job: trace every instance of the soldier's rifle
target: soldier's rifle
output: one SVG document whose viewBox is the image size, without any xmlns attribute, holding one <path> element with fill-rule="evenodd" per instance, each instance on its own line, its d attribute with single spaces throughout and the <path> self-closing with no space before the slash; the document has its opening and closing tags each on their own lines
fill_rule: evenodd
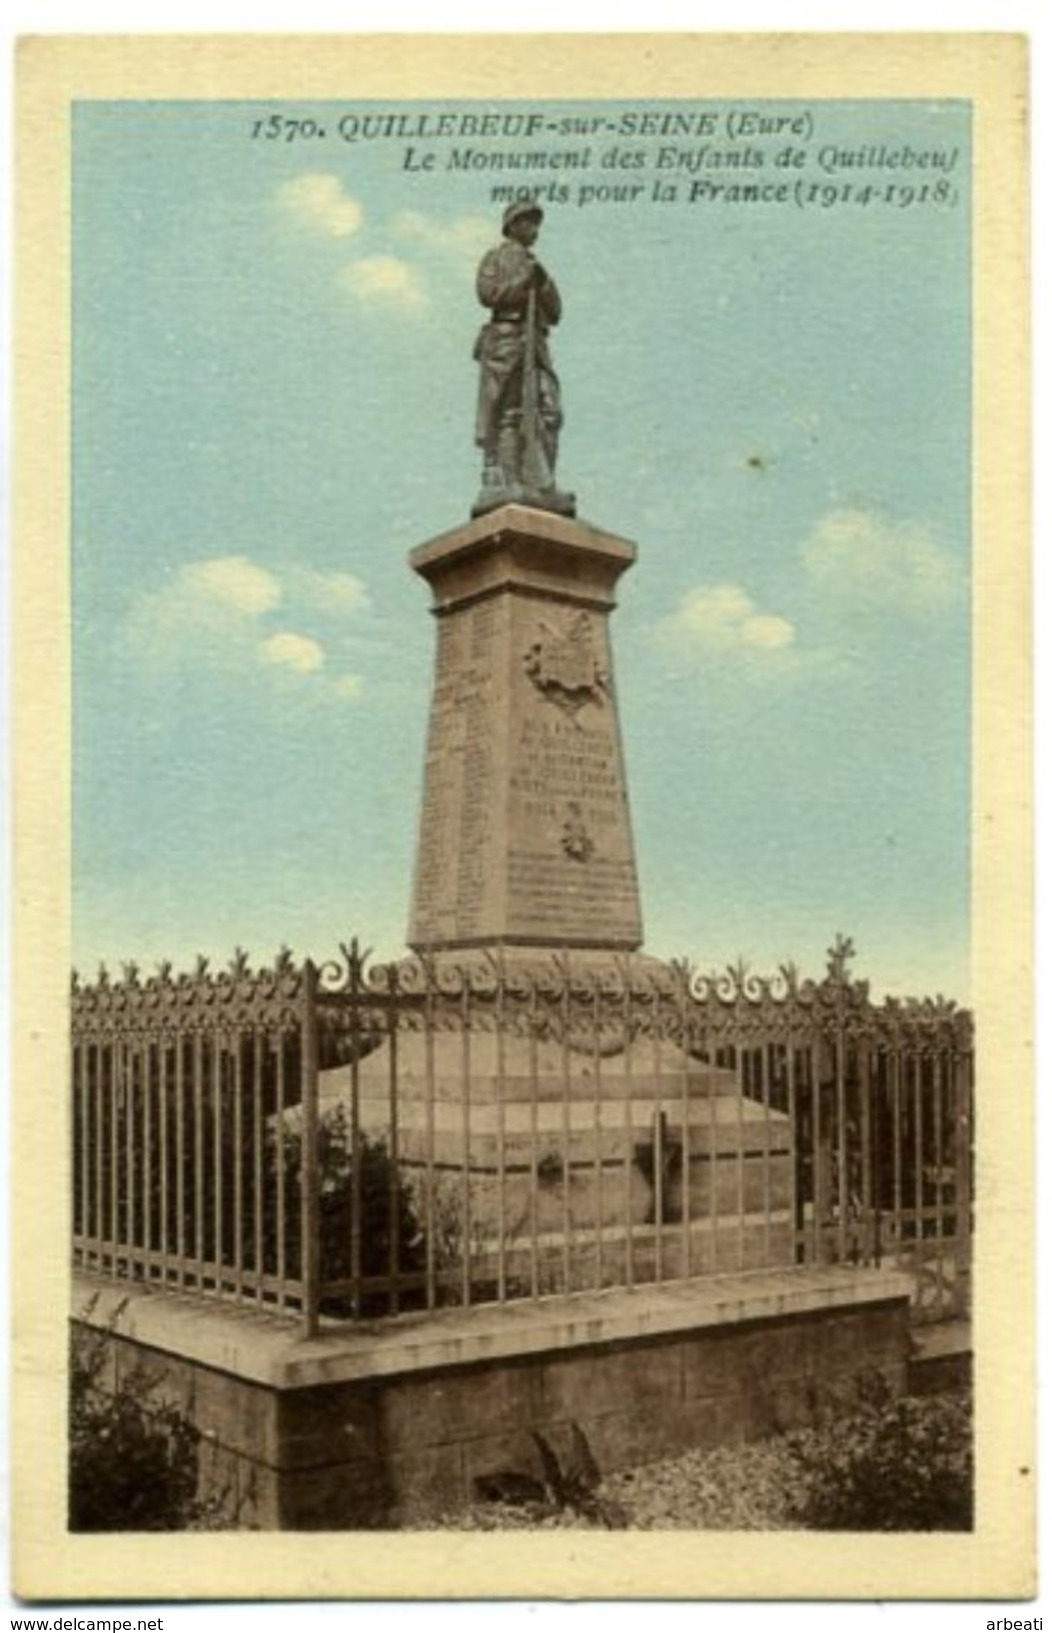
<svg viewBox="0 0 1052 1633">
<path fill-rule="evenodd" d="M 543 490 L 550 486 L 551 480 L 540 434 L 540 414 L 537 360 L 537 338 L 536 288 L 531 282 L 527 297 L 523 367 L 522 412 L 522 432 L 523 444 L 522 473 L 524 484 L 529 489 Z"/>
</svg>

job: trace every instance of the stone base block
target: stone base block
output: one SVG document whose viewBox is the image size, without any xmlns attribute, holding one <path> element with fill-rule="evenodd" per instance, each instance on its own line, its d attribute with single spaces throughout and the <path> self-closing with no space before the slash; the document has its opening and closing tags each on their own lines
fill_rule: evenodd
<svg viewBox="0 0 1052 1633">
<path fill-rule="evenodd" d="M 837 1268 L 715 1276 L 640 1290 L 517 1303 L 329 1328 L 305 1342 L 291 1322 L 79 1277 L 74 1312 L 81 1323 L 105 1329 L 115 1368 L 141 1366 L 155 1377 L 158 1396 L 180 1404 L 202 1430 L 201 1484 L 224 1495 L 231 1525 L 259 1529 L 342 1530 L 418 1525 L 452 1514 L 472 1500 L 475 1478 L 506 1468 L 540 1474 L 533 1430 L 541 1430 L 557 1448 L 568 1446 L 573 1423 L 583 1431 L 601 1470 L 610 1472 L 698 1446 L 714 1446 L 804 1424 L 820 1408 L 848 1395 L 859 1371 L 878 1369 L 897 1393 L 907 1381 L 909 1279 L 895 1273 Z"/>
</svg>

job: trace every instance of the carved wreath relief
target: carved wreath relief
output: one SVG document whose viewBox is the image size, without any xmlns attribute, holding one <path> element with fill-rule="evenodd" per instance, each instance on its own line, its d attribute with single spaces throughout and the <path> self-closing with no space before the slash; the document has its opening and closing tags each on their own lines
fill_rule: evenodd
<svg viewBox="0 0 1052 1633">
<path fill-rule="evenodd" d="M 560 627 L 542 619 L 539 624 L 541 633 L 531 643 L 524 656 L 525 671 L 537 690 L 572 717 L 588 702 L 601 705 L 608 687 L 608 676 L 594 646 L 592 621 L 584 611 L 572 614 Z"/>
</svg>

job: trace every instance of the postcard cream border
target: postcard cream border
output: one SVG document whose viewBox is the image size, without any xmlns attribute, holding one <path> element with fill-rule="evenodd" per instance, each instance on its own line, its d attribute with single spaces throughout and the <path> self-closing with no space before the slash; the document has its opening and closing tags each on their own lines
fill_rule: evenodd
<svg viewBox="0 0 1052 1633">
<path fill-rule="evenodd" d="M 666 35 L 28 38 L 18 62 L 15 789 L 14 1424 L 12 1440 L 16 1589 L 26 1597 L 60 1599 L 279 1597 L 788 1597 L 845 1598 L 1026 1596 L 1034 1585 L 1031 960 L 1029 612 L 1028 269 L 1026 264 L 1027 66 L 1025 41 L 1009 35 Z M 458 1535 L 289 1535 L 70 1536 L 65 1529 L 65 1315 L 68 1291 L 68 1217 L 65 1173 L 70 842 L 69 480 L 70 116 L 76 99 L 488 99 L 507 98 L 968 98 L 974 109 L 975 569 L 974 998 L 979 1023 L 976 1290 L 979 1516 L 975 1537 L 868 1537 L 857 1546 L 814 1534 Z"/>
</svg>

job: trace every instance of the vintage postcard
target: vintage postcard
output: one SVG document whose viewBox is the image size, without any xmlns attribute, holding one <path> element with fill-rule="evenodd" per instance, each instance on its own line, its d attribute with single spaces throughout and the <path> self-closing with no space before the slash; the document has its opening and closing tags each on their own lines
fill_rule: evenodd
<svg viewBox="0 0 1052 1633">
<path fill-rule="evenodd" d="M 1034 1591 L 1029 942 L 1026 45 L 1019 37 L 940 35 L 26 39 L 19 51 L 15 1589 L 27 1598 L 422 1597 L 1023 1597 Z"/>
</svg>

